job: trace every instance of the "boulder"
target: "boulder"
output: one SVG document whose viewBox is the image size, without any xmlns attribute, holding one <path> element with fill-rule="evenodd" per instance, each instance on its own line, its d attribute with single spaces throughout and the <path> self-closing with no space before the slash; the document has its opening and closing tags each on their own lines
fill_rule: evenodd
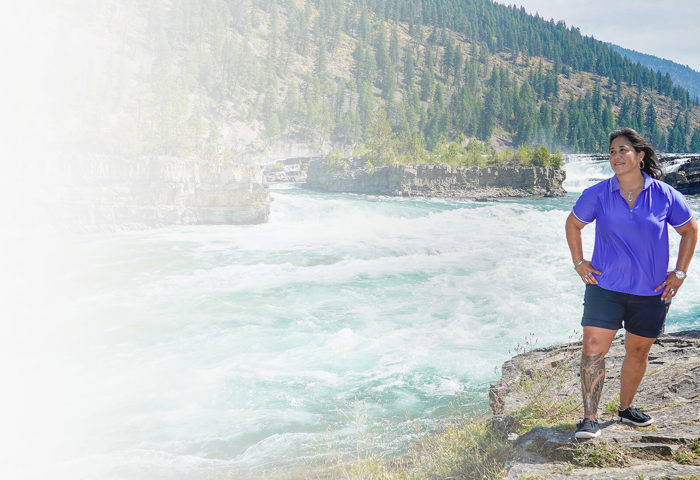
<svg viewBox="0 0 700 480">
<path fill-rule="evenodd" d="M 664 180 L 669 184 L 685 195 L 695 195 L 700 194 L 700 156 L 695 156 L 690 158 L 687 162 L 679 166 L 677 170 L 667 174 Z"/>
</svg>

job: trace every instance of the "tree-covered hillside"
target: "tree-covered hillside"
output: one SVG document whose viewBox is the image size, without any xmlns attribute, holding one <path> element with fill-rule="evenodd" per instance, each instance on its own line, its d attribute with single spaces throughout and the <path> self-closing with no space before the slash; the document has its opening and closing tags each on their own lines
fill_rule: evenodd
<svg viewBox="0 0 700 480">
<path fill-rule="evenodd" d="M 661 151 L 700 151 L 700 108 L 685 89 L 674 85 L 670 77 L 633 63 L 601 42 L 582 36 L 576 29 L 485 0 L 253 0 L 153 1 L 121 0 L 82 14 L 84 24 L 101 25 L 97 35 L 109 39 L 102 63 L 109 68 L 109 75 L 92 74 L 86 81 L 86 110 L 90 127 L 81 134 L 95 145 L 122 152 L 212 156 L 260 151 L 278 143 L 293 142 L 352 150 L 378 132 L 393 139 L 387 146 L 402 155 L 420 157 L 451 142 L 465 145 L 471 137 L 501 148 L 538 144 L 573 152 L 606 150 L 606 133 L 617 126 L 630 126 L 648 135 Z"/>
</svg>

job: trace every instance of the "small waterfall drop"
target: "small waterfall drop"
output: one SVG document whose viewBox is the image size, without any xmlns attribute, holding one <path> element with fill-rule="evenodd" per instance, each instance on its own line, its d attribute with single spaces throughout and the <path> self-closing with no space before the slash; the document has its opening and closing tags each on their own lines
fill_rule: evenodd
<svg viewBox="0 0 700 480">
<path fill-rule="evenodd" d="M 566 179 L 563 184 L 564 189 L 568 192 L 581 192 L 586 188 L 613 175 L 612 170 L 606 156 L 600 155 L 566 155 L 566 162 L 563 167 L 566 172 Z"/>
</svg>

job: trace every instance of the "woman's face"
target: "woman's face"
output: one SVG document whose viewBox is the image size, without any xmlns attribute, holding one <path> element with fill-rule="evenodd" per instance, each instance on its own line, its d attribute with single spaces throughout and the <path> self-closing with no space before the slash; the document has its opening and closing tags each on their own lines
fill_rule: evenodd
<svg viewBox="0 0 700 480">
<path fill-rule="evenodd" d="M 618 136 L 610 143 L 610 155 L 609 159 L 612 170 L 618 175 L 623 175 L 640 170 L 640 164 L 644 157 L 644 152 L 636 152 L 629 139 L 624 136 Z"/>
</svg>

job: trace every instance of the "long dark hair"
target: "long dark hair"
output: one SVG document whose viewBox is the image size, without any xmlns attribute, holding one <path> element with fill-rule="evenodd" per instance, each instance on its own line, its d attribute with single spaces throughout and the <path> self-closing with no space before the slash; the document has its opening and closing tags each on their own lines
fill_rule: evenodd
<svg viewBox="0 0 700 480">
<path fill-rule="evenodd" d="M 613 131 L 609 135 L 609 147 L 613 140 L 620 136 L 624 136 L 629 140 L 636 152 L 644 152 L 645 154 L 643 161 L 644 166 L 642 170 L 654 179 L 662 179 L 664 176 L 664 171 L 658 159 L 656 152 L 649 142 L 637 132 L 630 128 L 624 128 Z"/>
</svg>

